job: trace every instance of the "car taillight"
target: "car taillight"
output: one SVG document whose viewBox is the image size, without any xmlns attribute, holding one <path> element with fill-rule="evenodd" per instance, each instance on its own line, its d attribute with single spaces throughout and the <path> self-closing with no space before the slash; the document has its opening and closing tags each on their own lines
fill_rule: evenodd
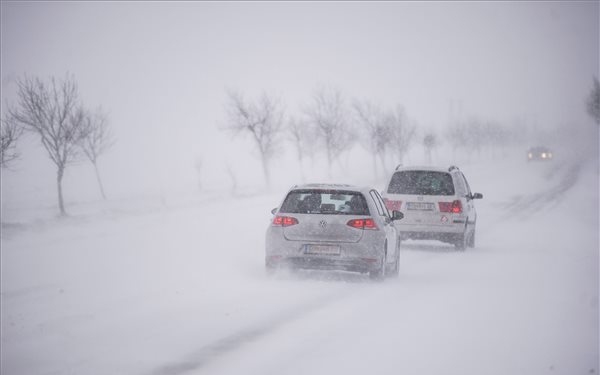
<svg viewBox="0 0 600 375">
<path fill-rule="evenodd" d="M 293 217 L 285 216 L 277 216 L 273 219 L 272 224 L 274 226 L 281 226 L 285 227 L 294 225 L 299 223 L 297 219 Z"/>
<path fill-rule="evenodd" d="M 377 230 L 378 230 L 377 226 L 375 223 L 373 219 L 369 218 L 365 219 L 354 219 L 347 222 L 347 225 L 358 229 Z"/>
<path fill-rule="evenodd" d="M 456 200 L 452 202 L 440 202 L 438 203 L 440 212 L 461 213 L 462 213 L 462 205 L 460 200 Z"/>
<path fill-rule="evenodd" d="M 384 202 L 386 206 L 389 211 L 400 211 L 401 209 L 402 201 L 396 200 L 392 200 L 385 198 L 384 197 Z"/>
</svg>

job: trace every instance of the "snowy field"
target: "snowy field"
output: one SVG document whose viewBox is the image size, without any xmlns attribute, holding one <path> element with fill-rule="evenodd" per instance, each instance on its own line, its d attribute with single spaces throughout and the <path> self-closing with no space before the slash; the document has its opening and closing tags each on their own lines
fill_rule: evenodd
<svg viewBox="0 0 600 375">
<path fill-rule="evenodd" d="M 478 203 L 477 247 L 461 253 L 440 242 L 403 242 L 400 277 L 380 283 L 370 281 L 368 276 L 341 272 L 281 272 L 270 278 L 264 274 L 264 233 L 271 217 L 270 210 L 280 202 L 285 190 L 277 189 L 269 193 L 232 196 L 227 192 L 190 193 L 154 199 L 147 197 L 112 199 L 105 203 L 81 203 L 67 207 L 72 215 L 61 220 L 46 214 L 56 207 L 23 208 L 3 202 L 2 245 L 2 375 L 80 374 L 91 375 L 267 374 L 436 374 L 477 375 L 598 374 L 598 248 L 598 160 L 580 160 L 528 163 L 520 155 L 500 161 L 460 165 L 474 190 L 485 195 Z"/>
</svg>

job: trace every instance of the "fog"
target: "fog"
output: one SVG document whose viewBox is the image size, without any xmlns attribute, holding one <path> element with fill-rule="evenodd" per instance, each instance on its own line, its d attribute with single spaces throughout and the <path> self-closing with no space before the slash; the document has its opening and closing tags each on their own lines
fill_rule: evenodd
<svg viewBox="0 0 600 375">
<path fill-rule="evenodd" d="M 2 2 L 2 105 L 15 102 L 16 79 L 26 74 L 46 78 L 74 74 L 83 102 L 92 108 L 100 106 L 107 111 L 117 143 L 99 162 L 108 193 L 137 193 L 141 191 L 186 190 L 196 186 L 195 160 L 203 159 L 204 187 L 219 189 L 230 182 L 227 166 L 237 175 L 240 185 L 255 185 L 260 166 L 250 139 L 236 138 L 220 130 L 225 121 L 226 89 L 236 89 L 252 98 L 264 91 L 280 97 L 288 115 L 299 116 L 315 88 L 321 85 L 338 87 L 348 101 L 366 99 L 390 106 L 401 105 L 420 129 L 438 129 L 440 133 L 454 120 L 476 117 L 505 125 L 554 130 L 560 126 L 590 123 L 583 104 L 598 71 L 598 4 L 594 2 L 460 3 L 401 2 L 367 3 L 166 3 L 60 2 L 36 3 Z M 22 160 L 12 168 L 19 172 L 3 171 L 3 194 L 9 200 L 53 190 L 54 169 L 35 136 L 20 143 Z M 67 170 L 65 199 L 95 198 L 95 180 L 87 165 Z M 289 146 L 279 157 L 294 157 Z"/>
<path fill-rule="evenodd" d="M 27 133 L 17 141 L 18 159 L 2 170 L 2 374 L 303 374 L 307 373 L 452 374 L 585 374 L 598 372 L 599 128 L 586 111 L 585 102 L 600 71 L 600 7 L 598 2 L 121 2 L 1 2 L 1 113 L 17 102 L 17 81 L 26 75 L 46 79 L 73 74 L 84 105 L 105 110 L 116 142 L 98 161 L 108 200 L 102 200 L 92 165 L 83 159 L 67 167 L 63 185 L 67 217 L 58 217 L 56 170 L 36 135 Z M 264 272 L 264 235 L 273 209 L 293 183 L 327 181 L 384 187 L 394 167 L 398 164 L 459 165 L 474 190 L 485 195 L 478 203 L 477 248 L 460 253 L 437 241 L 403 241 L 399 278 L 376 284 L 363 275 L 340 272 L 282 272 L 268 279 Z M 227 133 L 227 94 L 234 89 L 254 101 L 264 92 L 280 99 L 286 118 L 304 116 L 316 88 L 337 88 L 349 107 L 356 100 L 367 100 L 389 110 L 401 106 L 416 134 L 402 161 L 388 152 L 378 165 L 358 138 L 329 168 L 323 144 L 315 138 L 300 163 L 291 139 L 283 139 L 269 163 L 271 182 L 266 186 L 259 153 L 250 135 Z M 492 124 L 506 130 L 509 140 L 491 135 L 480 147 L 455 147 L 448 131 L 458 124 Z M 535 145 L 551 147 L 555 158 L 550 162 L 526 162 L 526 150 Z M 422 141 L 429 131 L 439 141 L 428 156 Z"/>
</svg>

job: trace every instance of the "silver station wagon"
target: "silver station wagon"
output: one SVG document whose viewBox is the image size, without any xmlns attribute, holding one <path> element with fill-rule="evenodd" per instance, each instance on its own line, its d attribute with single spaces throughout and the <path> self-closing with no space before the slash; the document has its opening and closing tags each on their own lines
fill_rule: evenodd
<svg viewBox="0 0 600 375">
<path fill-rule="evenodd" d="M 408 167 L 398 166 L 392 175 L 386 191 L 382 195 L 389 210 L 402 210 L 406 218 L 396 225 L 401 239 L 424 240 L 437 240 L 451 244 L 460 250 L 475 246 L 475 237 L 477 216 L 474 201 L 483 198 L 482 194 L 472 192 L 463 173 L 455 165 L 448 168 L 428 167 Z"/>
<path fill-rule="evenodd" d="M 267 271 L 271 272 L 280 267 L 308 269 L 340 270 L 367 273 L 374 279 L 382 279 L 387 275 L 397 275 L 399 270 L 399 241 L 394 222 L 402 218 L 403 214 L 397 211 L 390 213 L 379 193 L 373 188 L 362 188 L 349 185 L 327 184 L 308 184 L 294 187 L 289 190 L 280 206 L 271 211 L 274 215 L 266 233 L 266 249 L 265 260 Z"/>
</svg>

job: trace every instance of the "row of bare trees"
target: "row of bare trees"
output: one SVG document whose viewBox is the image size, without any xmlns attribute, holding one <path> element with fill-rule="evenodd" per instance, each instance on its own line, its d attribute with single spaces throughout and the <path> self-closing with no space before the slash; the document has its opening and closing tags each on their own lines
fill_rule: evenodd
<svg viewBox="0 0 600 375">
<path fill-rule="evenodd" d="M 300 166 L 307 155 L 312 156 L 316 150 L 324 150 L 330 175 L 332 166 L 339 159 L 341 154 L 350 149 L 357 140 L 372 157 L 374 170 L 376 175 L 378 161 L 382 169 L 387 170 L 386 161 L 391 155 L 396 163 L 401 163 L 416 137 L 416 127 L 400 105 L 390 109 L 366 100 L 352 100 L 349 104 L 339 89 L 320 87 L 314 91 L 307 105 L 303 107 L 299 115 L 286 116 L 284 106 L 280 98 L 263 93 L 256 101 L 248 101 L 241 92 L 231 91 L 227 92 L 226 114 L 227 120 L 224 129 L 236 134 L 250 134 L 259 152 L 267 186 L 270 179 L 269 162 L 276 153 L 281 143 L 286 139 L 294 144 Z M 451 123 L 443 135 L 445 139 L 455 151 L 461 149 L 478 153 L 483 149 L 496 150 L 515 142 L 521 134 L 518 129 L 510 129 L 496 122 L 470 118 Z M 596 123 L 600 123 L 600 84 L 594 76 L 593 85 L 586 100 L 586 110 Z M 432 151 L 442 143 L 433 131 L 427 131 L 422 136 L 422 145 L 425 151 L 425 159 L 432 163 Z"/>
<path fill-rule="evenodd" d="M 98 169 L 97 160 L 113 144 L 114 140 L 109 128 L 106 113 L 100 108 L 92 111 L 85 107 L 80 100 L 77 83 L 72 76 L 67 76 L 63 79 L 58 80 L 53 77 L 46 81 L 36 77 L 26 76 L 17 80 L 16 104 L 8 105 L 2 123 L 2 167 L 6 168 L 19 156 L 14 145 L 25 131 L 38 136 L 50 159 L 56 167 L 56 178 L 60 215 L 66 215 L 62 185 L 64 174 L 67 167 L 74 162 L 86 158 L 93 164 L 102 196 L 106 197 Z"/>
<path fill-rule="evenodd" d="M 227 121 L 224 129 L 235 134 L 249 134 L 260 154 L 266 184 L 270 183 L 269 162 L 285 139 L 292 141 L 297 151 L 297 157 L 301 165 L 305 156 L 314 154 L 317 144 L 325 155 L 330 175 L 334 163 L 339 161 L 341 155 L 352 147 L 357 140 L 372 156 L 375 169 L 378 161 L 385 170 L 385 155 L 390 152 L 396 160 L 401 161 L 407 152 L 415 135 L 415 126 L 411 124 L 401 106 L 389 110 L 368 101 L 353 100 L 350 105 L 339 89 L 322 87 L 315 90 L 309 102 L 302 110 L 299 116 L 286 116 L 284 106 L 280 98 L 263 93 L 255 102 L 249 101 L 239 92 L 230 90 L 227 94 L 228 101 L 225 106 Z"/>
<path fill-rule="evenodd" d="M 497 122 L 483 120 L 473 117 L 464 120 L 460 120 L 450 124 L 446 131 L 445 136 L 452 147 L 454 151 L 461 149 L 466 150 L 470 153 L 474 152 L 479 154 L 483 149 L 490 150 L 501 149 L 517 141 L 519 137 L 518 132 L 503 125 Z"/>
</svg>

